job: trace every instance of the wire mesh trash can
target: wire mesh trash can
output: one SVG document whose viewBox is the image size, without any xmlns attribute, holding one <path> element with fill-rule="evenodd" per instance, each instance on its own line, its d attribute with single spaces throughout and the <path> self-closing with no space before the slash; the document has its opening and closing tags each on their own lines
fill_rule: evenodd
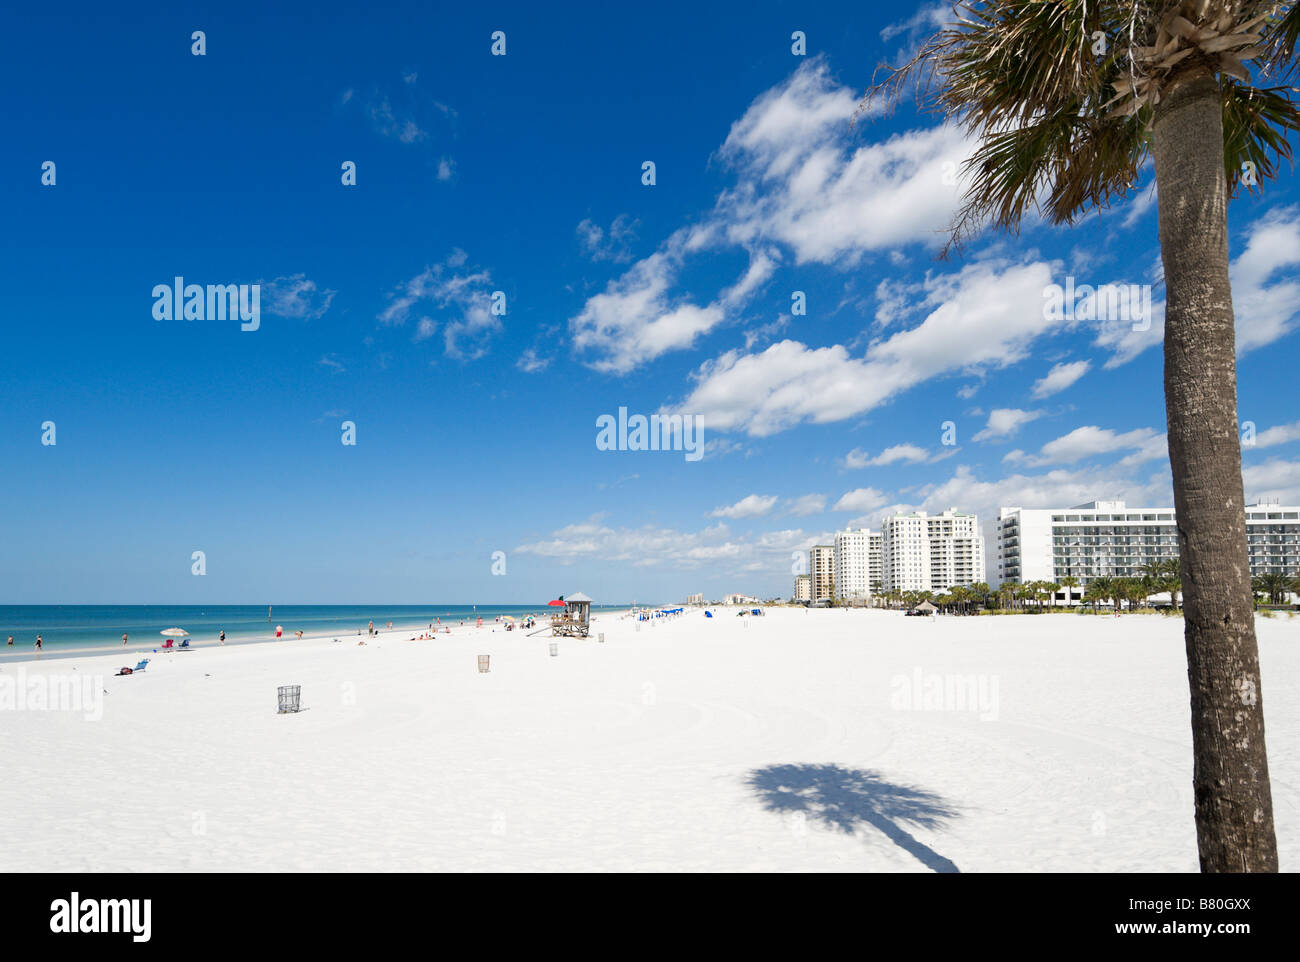
<svg viewBox="0 0 1300 962">
<path fill-rule="evenodd" d="M 488 673 L 490 669 L 490 655 L 478 655 L 477 658 L 478 671 L 481 673 Z"/>
<path fill-rule="evenodd" d="M 549 646 L 550 655 L 554 657 L 558 656 L 558 643 L 552 642 Z"/>
<path fill-rule="evenodd" d="M 278 713 L 296 713 L 300 711 L 300 696 L 301 686 L 296 685 L 278 687 Z"/>
</svg>

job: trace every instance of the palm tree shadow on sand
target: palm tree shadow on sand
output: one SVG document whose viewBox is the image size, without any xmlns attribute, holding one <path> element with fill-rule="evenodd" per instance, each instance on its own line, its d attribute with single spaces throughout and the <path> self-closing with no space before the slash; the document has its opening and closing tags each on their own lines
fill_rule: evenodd
<svg viewBox="0 0 1300 962">
<path fill-rule="evenodd" d="M 959 814 L 939 796 L 925 790 L 889 783 L 872 771 L 846 768 L 836 765 L 788 764 L 770 766 L 752 771 L 746 781 L 767 810 L 783 814 L 804 813 L 808 819 L 849 834 L 854 834 L 860 826 L 871 826 L 936 873 L 958 873 L 957 866 L 914 837 L 906 826 L 936 829 Z"/>
</svg>

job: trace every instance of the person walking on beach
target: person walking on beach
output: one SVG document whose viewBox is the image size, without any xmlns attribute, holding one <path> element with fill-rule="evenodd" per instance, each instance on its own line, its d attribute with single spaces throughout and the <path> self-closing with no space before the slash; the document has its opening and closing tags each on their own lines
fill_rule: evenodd
<svg viewBox="0 0 1300 962">
<path fill-rule="evenodd" d="M 35 649 L 38 653 L 42 650 L 43 646 L 43 641 L 42 637 L 39 633 L 36 638 L 35 645 Z"/>
<path fill-rule="evenodd" d="M 124 633 L 122 636 L 122 641 L 124 646 L 126 646 L 128 642 L 128 634 Z"/>
<path fill-rule="evenodd" d="M 371 620 L 368 625 L 368 634 L 373 637 L 375 632 L 373 620 Z"/>
<path fill-rule="evenodd" d="M 219 633 L 219 643 L 224 646 L 225 643 L 226 635 L 223 628 Z"/>
<path fill-rule="evenodd" d="M 277 640 L 281 638 L 282 634 L 282 626 L 278 625 L 277 624 L 275 632 L 275 636 Z"/>
</svg>

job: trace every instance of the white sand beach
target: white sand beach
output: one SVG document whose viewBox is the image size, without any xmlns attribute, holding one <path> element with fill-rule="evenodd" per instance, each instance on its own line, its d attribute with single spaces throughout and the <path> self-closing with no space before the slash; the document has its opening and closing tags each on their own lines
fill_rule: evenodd
<svg viewBox="0 0 1300 962">
<path fill-rule="evenodd" d="M 391 631 L 361 647 L 353 635 L 152 655 L 146 673 L 112 677 L 136 652 L 0 665 L 0 677 L 35 689 L 55 678 L 102 676 L 102 711 L 41 710 L 9 704 L 0 714 L 0 871 L 452 870 L 815 871 L 1196 871 L 1190 738 L 1181 620 L 1142 615 L 907 618 L 894 611 L 772 609 L 758 619 L 722 607 L 713 619 L 697 610 L 652 626 L 602 613 L 589 640 L 558 639 L 559 657 L 548 655 L 549 636 L 463 626 L 427 642 Z M 1300 867 L 1300 618 L 1258 621 L 1276 822 L 1282 869 Z M 301 684 L 303 712 L 277 715 L 276 686 Z M 491 654 L 491 673 L 477 672 L 478 654 Z"/>
</svg>

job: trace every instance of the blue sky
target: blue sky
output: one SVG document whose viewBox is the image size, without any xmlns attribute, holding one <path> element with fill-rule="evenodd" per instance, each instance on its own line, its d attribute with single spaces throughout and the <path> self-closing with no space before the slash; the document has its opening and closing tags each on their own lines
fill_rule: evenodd
<svg viewBox="0 0 1300 962">
<path fill-rule="evenodd" d="M 1151 190 L 1067 230 L 1030 222 L 1019 236 L 987 234 L 948 262 L 935 257 L 961 188 L 949 174 L 970 148 L 961 135 L 904 104 L 893 116 L 851 116 L 877 64 L 915 46 L 934 8 L 776 4 L 455 8 L 413 2 L 271 14 L 252 4 L 227 3 L 136 13 L 67 8 L 6 13 L 0 34 L 7 149 L 0 153 L 3 224 L 0 603 L 529 603 L 580 589 L 601 601 L 681 599 L 687 592 L 789 594 L 791 554 L 849 524 L 874 526 L 884 510 L 954 506 L 991 518 L 999 505 L 1045 506 L 1101 498 L 1170 503 L 1159 348 L 1162 293 Z M 1245 454 L 1247 495 L 1300 502 L 1300 417 L 1292 390 L 1300 284 L 1300 213 L 1291 170 L 1229 209 L 1240 354 L 1240 413 L 1258 432 Z M 151 291 L 179 274 L 192 284 L 260 283 L 262 326 L 251 333 L 226 320 L 155 321 Z M 619 410 L 700 414 L 707 454 L 597 450 L 595 418 Z M 1154 284 L 1152 330 L 1134 333 L 1131 323 L 1044 318 L 1045 285 Z M 342 421 L 356 423 L 357 445 L 340 444 Z M 357 164 L 357 186 L 341 184 L 343 161 Z M 193 30 L 206 32 L 206 55 L 191 54 Z M 490 54 L 495 30 L 506 33 L 506 56 Z M 56 185 L 41 185 L 43 162 L 56 162 Z M 505 293 L 505 316 L 488 311 L 493 291 Z M 793 31 L 806 33 L 806 56 L 791 53 Z M 942 422 L 955 423 L 957 444 L 941 444 Z M 193 551 L 205 552 L 206 575 L 191 574 Z M 804 292 L 808 313 L 792 315 L 792 292 Z M 56 445 L 41 444 L 43 422 L 56 423 Z M 492 552 L 505 551 L 505 575 L 493 575 Z M 642 185 L 643 162 L 655 163 L 656 184 Z"/>
</svg>

